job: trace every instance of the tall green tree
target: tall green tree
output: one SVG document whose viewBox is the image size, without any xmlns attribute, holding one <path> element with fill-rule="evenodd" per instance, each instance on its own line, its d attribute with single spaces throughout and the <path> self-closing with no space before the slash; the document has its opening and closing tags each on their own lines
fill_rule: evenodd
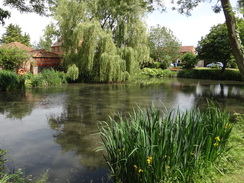
<svg viewBox="0 0 244 183">
<path fill-rule="evenodd" d="M 215 12 L 220 12 L 222 8 L 225 16 L 228 33 L 228 35 L 232 51 L 240 72 L 243 78 L 244 78 L 244 49 L 242 45 L 241 41 L 239 37 L 239 32 L 236 23 L 235 13 L 230 2 L 230 0 L 219 0 L 221 1 L 216 1 L 216 4 L 214 8 Z M 178 5 L 172 9 L 177 9 L 180 13 L 184 13 L 190 15 L 190 11 L 196 7 L 201 3 L 206 1 L 204 0 L 171 0 L 172 3 Z M 239 4 L 239 8 L 243 9 L 243 0 L 238 0 Z M 222 4 L 217 4 L 220 2 Z"/>
<path fill-rule="evenodd" d="M 57 29 L 63 42 L 63 45 L 65 53 L 65 61 L 68 65 L 73 64 L 77 65 L 82 75 L 89 76 L 92 80 L 105 82 L 118 81 L 122 78 L 126 79 L 125 75 L 136 73 L 140 68 L 143 63 L 148 61 L 149 57 L 149 50 L 147 44 L 147 37 L 146 28 L 143 19 L 148 7 L 147 1 L 141 0 L 125 0 L 121 1 L 109 0 L 105 1 L 101 0 L 92 0 L 88 1 L 84 0 L 59 0 L 56 5 L 56 7 L 52 9 L 54 17 L 58 23 Z M 124 76 L 118 76 L 121 74 Z"/>
<path fill-rule="evenodd" d="M 222 62 L 224 66 L 223 71 L 228 63 L 233 60 L 233 57 L 231 45 L 229 44 L 229 40 L 227 27 L 225 23 L 223 24 L 219 24 L 215 26 L 212 27 L 209 34 L 208 34 L 199 41 L 197 46 L 196 49 L 198 53 L 198 57 L 201 59 L 205 60 L 206 64 L 214 61 L 217 62 Z M 239 28 L 240 32 L 240 39 L 244 44 L 244 20 L 242 19 L 237 19 L 237 24 Z"/>
<path fill-rule="evenodd" d="M 17 25 L 9 24 L 9 25 L 6 29 L 6 31 L 2 36 L 0 40 L 0 43 L 5 44 L 6 44 L 17 41 L 18 42 L 23 44 L 27 46 L 30 46 L 30 38 L 29 34 L 25 33 L 22 33 L 22 32 L 21 28 Z"/>
<path fill-rule="evenodd" d="M 209 34 L 208 34 L 204 37 L 198 42 L 198 46 L 196 48 L 197 53 L 198 51 L 198 55 L 199 59 L 203 59 L 205 62 L 207 64 L 211 62 L 222 62 L 223 64 L 223 72 L 228 62 L 231 60 L 232 56 L 231 47 L 229 43 L 228 34 L 226 24 L 219 24 L 217 25 L 212 27 Z"/>
<path fill-rule="evenodd" d="M 55 28 L 54 24 L 51 24 L 47 26 L 46 27 L 44 31 L 44 35 L 40 38 L 39 42 L 35 45 L 33 46 L 37 49 L 44 49 L 50 51 L 51 51 L 51 47 L 54 41 L 55 41 L 59 34 L 58 33 L 57 31 L 56 33 L 54 26 Z"/>
<path fill-rule="evenodd" d="M 154 27 L 151 27 L 149 31 L 148 42 L 150 49 L 150 55 L 153 60 L 157 62 L 161 62 L 165 67 L 165 68 L 169 66 L 171 62 L 172 63 L 175 62 L 180 55 L 180 45 L 181 45 L 177 38 L 173 35 L 173 32 L 169 29 L 165 27 L 160 27 L 162 26 L 158 25 Z"/>
</svg>

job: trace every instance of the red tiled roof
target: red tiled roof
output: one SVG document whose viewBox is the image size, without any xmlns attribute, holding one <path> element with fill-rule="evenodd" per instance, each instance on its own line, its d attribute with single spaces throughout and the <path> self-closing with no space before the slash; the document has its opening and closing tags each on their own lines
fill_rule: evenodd
<svg viewBox="0 0 244 183">
<path fill-rule="evenodd" d="M 195 53 L 195 49 L 194 46 L 181 46 L 180 49 L 181 53 L 183 53 L 190 52 Z"/>
<path fill-rule="evenodd" d="M 33 51 L 34 49 L 25 45 L 18 42 L 13 42 L 6 44 L 2 45 L 2 47 L 5 47 L 12 48 L 16 47 L 20 49 L 25 50 L 29 52 Z"/>
<path fill-rule="evenodd" d="M 48 51 L 42 49 L 40 50 L 34 50 L 32 51 L 33 55 L 33 57 L 36 57 L 34 58 L 38 57 L 42 57 L 42 58 L 46 57 L 51 58 L 52 57 L 53 58 L 57 58 L 58 57 L 59 59 L 60 56 L 58 54 Z"/>
</svg>

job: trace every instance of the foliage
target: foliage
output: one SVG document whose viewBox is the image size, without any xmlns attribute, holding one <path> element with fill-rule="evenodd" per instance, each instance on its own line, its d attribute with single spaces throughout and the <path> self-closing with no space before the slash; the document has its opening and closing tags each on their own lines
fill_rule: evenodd
<svg viewBox="0 0 244 183">
<path fill-rule="evenodd" d="M 7 44 L 13 42 L 18 42 L 27 46 L 30 46 L 30 38 L 29 34 L 25 33 L 24 34 L 23 36 L 21 28 L 17 25 L 9 24 L 7 28 L 6 26 L 6 31 L 2 36 L 1 40 L 0 38 L 0 43 Z"/>
<path fill-rule="evenodd" d="M 78 79 L 79 75 L 79 69 L 74 63 L 73 65 L 69 67 L 66 74 L 68 79 L 71 79 L 69 80 L 74 81 Z"/>
<path fill-rule="evenodd" d="M 50 51 L 51 51 L 51 47 L 56 34 L 57 34 L 54 30 L 54 26 L 55 25 L 51 24 L 47 26 L 46 27 L 44 31 L 44 34 L 40 39 L 38 44 L 34 46 L 37 49 L 44 49 Z"/>
<path fill-rule="evenodd" d="M 54 86 L 61 85 L 67 83 L 66 76 L 64 72 L 60 72 L 56 71 L 53 69 L 46 69 L 37 75 L 33 75 L 30 79 L 30 82 L 32 87 L 39 87 Z"/>
<path fill-rule="evenodd" d="M 3 47 L 0 48 L 0 66 L 4 66 L 2 67 L 8 70 L 14 70 L 18 68 L 22 62 L 27 61 L 29 58 L 30 60 L 30 55 L 27 54 L 27 51 L 23 50 L 20 49 L 16 47 L 17 48 L 8 48 L 3 46 Z"/>
<path fill-rule="evenodd" d="M 243 0 L 238 0 L 237 3 L 238 8 L 239 12 L 243 14 L 244 17 L 244 4 Z"/>
<path fill-rule="evenodd" d="M 151 27 L 149 31 L 148 42 L 150 50 L 150 57 L 153 58 L 154 61 L 163 63 L 164 67 L 163 69 L 167 68 L 170 64 L 175 62 L 179 56 L 180 54 L 180 44 L 178 40 L 173 34 L 173 32 L 165 27 L 160 27 L 162 26 L 158 25 L 154 27 Z"/>
<path fill-rule="evenodd" d="M 217 25 L 212 27 L 209 34 L 208 34 L 204 37 L 202 37 L 201 41 L 198 42 L 198 47 L 197 45 L 196 50 L 198 53 L 198 58 L 204 60 L 206 64 L 208 64 L 212 62 L 222 62 L 225 68 L 228 63 L 232 60 L 232 52 L 231 47 L 229 43 L 229 41 L 226 24 L 219 24 Z"/>
<path fill-rule="evenodd" d="M 7 151 L 5 150 L 0 149 L 0 183 L 12 183 L 10 182 L 19 183 L 27 183 L 31 182 L 36 183 L 43 183 L 47 182 L 48 176 L 48 171 L 46 171 L 42 176 L 41 174 L 41 178 L 35 178 L 34 181 L 30 181 L 26 178 L 23 177 L 23 173 L 20 169 L 16 172 L 15 173 L 11 173 L 5 165 L 6 161 L 7 161 L 6 157 L 7 155 Z"/>
<path fill-rule="evenodd" d="M 101 148 L 106 150 L 105 158 L 110 169 L 111 175 L 115 182 L 153 182 L 191 182 L 208 172 L 210 166 L 216 162 L 222 153 L 226 151 L 226 144 L 232 128 L 229 122 L 229 116 L 226 112 L 222 111 L 214 105 L 210 103 L 206 110 L 202 112 L 198 109 L 194 109 L 187 111 L 176 110 L 169 112 L 162 112 L 161 110 L 151 107 L 144 109 L 139 108 L 131 113 L 126 118 L 119 113 L 114 119 L 110 117 L 110 122 L 101 122 L 100 129 L 103 145 Z"/>
<path fill-rule="evenodd" d="M 243 41 L 241 41 L 239 32 L 238 27 L 236 24 L 235 12 L 234 12 L 230 2 L 229 0 L 219 0 L 213 8 L 214 12 L 220 12 L 221 8 L 223 10 L 226 21 L 227 28 L 228 32 L 228 36 L 230 41 L 230 45 L 232 50 L 233 55 L 235 59 L 241 74 L 244 79 L 244 46 L 240 43 Z M 178 1 L 172 0 L 171 3 L 178 5 L 172 9 L 177 9 L 180 13 L 190 15 L 190 11 L 196 7 L 201 3 L 206 1 L 204 0 L 180 0 Z M 220 1 L 221 5 L 218 4 Z M 243 1 L 239 1 L 237 2 L 241 2 Z"/>
<path fill-rule="evenodd" d="M 169 70 L 155 69 L 147 68 L 143 68 L 141 74 L 142 75 L 144 75 L 152 77 L 177 77 L 177 72 L 176 72 Z"/>
<path fill-rule="evenodd" d="M 117 82 L 126 80 L 129 75 L 139 72 L 140 67 L 149 60 L 149 50 L 147 47 L 147 42 L 146 29 L 142 20 L 142 18 L 145 14 L 147 6 L 146 2 L 142 0 L 128 1 L 130 0 L 122 1 L 107 0 L 109 1 L 96 0 L 88 1 L 84 0 L 80 1 L 73 0 L 69 1 L 65 0 L 60 0 L 55 8 L 52 9 L 54 17 L 58 21 L 57 31 L 62 39 L 64 52 L 64 63 L 67 65 L 76 64 L 80 72 L 80 76 L 84 77 L 83 79 L 87 81 L 104 82 Z"/>
<path fill-rule="evenodd" d="M 184 64 L 184 68 L 194 68 L 198 61 L 197 56 L 191 52 L 189 52 L 185 53 L 185 54 L 181 56 L 181 60 L 182 60 Z"/>
<path fill-rule="evenodd" d="M 6 152 L 7 151 L 0 149 L 0 172 L 3 172 L 5 169 L 4 162 L 5 164 L 6 158 L 5 160 Z M 1 178 L 1 174 L 0 176 Z"/>
<path fill-rule="evenodd" d="M 184 69 L 179 71 L 177 77 L 184 78 L 200 79 L 204 79 L 221 80 L 228 80 L 241 81 L 242 79 L 240 72 L 237 70 L 229 69 L 225 70 L 224 74 L 223 72 L 222 72 L 218 69 L 192 69 L 190 70 Z"/>
<path fill-rule="evenodd" d="M 25 85 L 25 81 L 24 77 L 20 76 L 22 75 L 17 75 L 17 74 L 11 71 L 1 70 L 0 71 L 0 89 L 4 91 L 7 91 L 19 89 L 24 89 Z"/>
<path fill-rule="evenodd" d="M 51 4 L 55 1 L 51 0 L 3 0 L 3 6 L 7 6 L 11 7 L 12 10 L 14 8 L 21 12 L 34 12 L 39 14 L 40 15 L 45 15 L 47 10 L 46 7 L 47 3 L 50 4 Z M 4 26 L 5 20 L 5 19 L 10 17 L 12 13 L 7 10 L 3 10 L 5 9 L 0 8 L 0 24 L 3 24 Z"/>
<path fill-rule="evenodd" d="M 213 169 L 210 176 L 208 177 L 204 177 L 203 181 L 198 181 L 203 183 L 210 182 L 217 182 L 228 183 L 230 182 L 241 183 L 243 182 L 244 162 L 244 140 L 243 136 L 244 130 L 244 115 L 239 113 L 235 113 L 231 116 L 233 116 L 233 122 L 230 124 L 233 126 L 227 146 L 232 148 L 230 148 L 230 150 L 223 155 L 218 163 Z"/>
</svg>

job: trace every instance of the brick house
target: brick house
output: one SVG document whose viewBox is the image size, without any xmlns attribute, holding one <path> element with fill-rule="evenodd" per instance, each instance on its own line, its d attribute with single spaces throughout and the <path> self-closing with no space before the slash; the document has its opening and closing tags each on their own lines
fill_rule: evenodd
<svg viewBox="0 0 244 183">
<path fill-rule="evenodd" d="M 63 53 L 62 45 L 62 42 L 60 41 L 58 41 L 54 43 L 51 47 L 51 52 L 52 52 L 57 54 L 61 57 Z"/>
<path fill-rule="evenodd" d="M 35 50 L 31 51 L 32 55 L 32 59 L 33 57 L 36 61 L 38 66 L 38 69 L 39 71 L 43 69 L 51 67 L 54 68 L 58 68 L 61 63 L 61 57 L 56 53 L 55 53 L 42 49 L 40 50 Z"/>
<path fill-rule="evenodd" d="M 61 60 L 62 58 L 59 54 L 44 50 L 36 50 L 30 47 L 24 45 L 18 42 L 13 42 L 8 44 L 2 45 L 9 48 L 14 48 L 16 47 L 23 50 L 26 50 L 30 57 L 31 57 L 28 61 L 24 61 L 21 65 L 20 67 L 24 68 L 26 71 L 31 72 L 34 74 L 36 74 L 41 70 L 44 68 L 48 68 L 53 67 L 51 68 L 56 68 L 61 64 Z"/>
</svg>

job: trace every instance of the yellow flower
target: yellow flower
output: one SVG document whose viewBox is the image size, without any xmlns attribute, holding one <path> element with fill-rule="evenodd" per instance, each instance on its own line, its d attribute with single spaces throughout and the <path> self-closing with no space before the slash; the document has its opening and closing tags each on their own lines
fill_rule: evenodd
<svg viewBox="0 0 244 183">
<path fill-rule="evenodd" d="M 138 170 L 139 174 L 140 173 L 144 171 L 141 169 Z"/>
<path fill-rule="evenodd" d="M 195 155 L 192 151 L 191 154 L 193 157 Z"/>
<path fill-rule="evenodd" d="M 133 165 L 135 166 L 133 167 L 137 169 L 138 168 L 137 165 Z"/>
<path fill-rule="evenodd" d="M 167 165 L 166 168 L 170 169 L 169 168 L 171 167 Z"/>
<path fill-rule="evenodd" d="M 148 156 L 147 160 L 148 164 L 151 164 L 152 158 L 152 156 Z"/>
<path fill-rule="evenodd" d="M 118 149 L 118 151 L 122 152 L 126 149 L 123 147 L 122 149 Z"/>
<path fill-rule="evenodd" d="M 220 142 L 220 137 L 218 135 L 216 138 L 215 136 L 215 140 Z"/>
<path fill-rule="evenodd" d="M 225 128 L 231 127 L 231 124 L 227 123 L 226 122 Z"/>
<path fill-rule="evenodd" d="M 217 143 L 212 144 L 216 147 L 217 145 L 218 147 L 218 143 Z"/>
</svg>

